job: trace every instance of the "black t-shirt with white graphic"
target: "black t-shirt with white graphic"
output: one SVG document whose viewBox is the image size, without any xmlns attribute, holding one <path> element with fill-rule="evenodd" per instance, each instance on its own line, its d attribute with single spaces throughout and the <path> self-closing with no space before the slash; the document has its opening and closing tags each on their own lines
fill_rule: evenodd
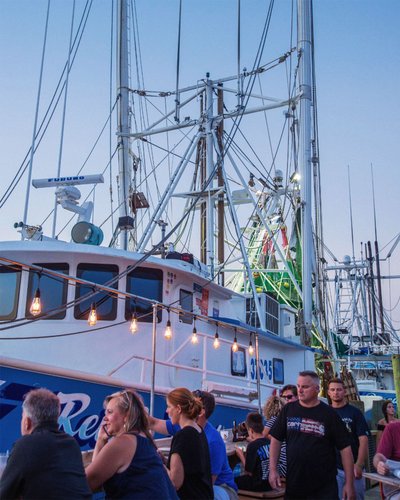
<svg viewBox="0 0 400 500">
<path fill-rule="evenodd" d="M 286 491 L 289 496 L 299 496 L 309 495 L 325 486 L 330 482 L 336 482 L 336 449 L 341 450 L 351 444 L 350 438 L 345 426 L 338 414 L 322 401 L 315 407 L 309 408 L 301 406 L 301 402 L 297 401 L 284 406 L 270 432 L 272 436 L 280 441 L 286 440 L 287 464 L 287 474 Z"/>
<path fill-rule="evenodd" d="M 359 446 L 359 436 L 369 436 L 370 432 L 369 433 L 368 425 L 361 411 L 357 408 L 349 404 L 347 404 L 340 408 L 333 408 L 338 413 L 345 425 L 350 437 L 354 462 L 357 461 Z M 340 453 L 337 451 L 337 464 L 338 468 L 343 469 Z"/>
</svg>

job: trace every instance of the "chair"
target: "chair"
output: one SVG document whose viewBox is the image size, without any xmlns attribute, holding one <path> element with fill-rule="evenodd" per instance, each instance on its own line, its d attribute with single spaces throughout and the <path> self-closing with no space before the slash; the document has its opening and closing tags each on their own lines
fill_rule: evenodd
<svg viewBox="0 0 400 500">
<path fill-rule="evenodd" d="M 285 492 L 285 487 L 280 487 L 282 488 L 274 489 L 269 491 L 259 492 L 247 490 L 238 490 L 239 500 L 248 500 L 249 498 L 268 499 L 283 499 Z"/>
</svg>

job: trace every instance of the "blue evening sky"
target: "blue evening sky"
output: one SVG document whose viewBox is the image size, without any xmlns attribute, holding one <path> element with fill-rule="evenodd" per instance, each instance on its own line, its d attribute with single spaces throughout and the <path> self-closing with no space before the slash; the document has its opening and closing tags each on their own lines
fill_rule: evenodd
<svg viewBox="0 0 400 500">
<path fill-rule="evenodd" d="M 400 86 L 400 1 L 394 0 L 314 0 L 315 45 L 324 226 L 325 241 L 330 250 L 340 259 L 351 252 L 347 171 L 350 167 L 356 257 L 361 243 L 374 238 L 371 178 L 371 163 L 374 171 L 378 236 L 382 257 L 386 255 L 400 231 L 399 156 L 397 149 L 400 142 L 399 124 L 400 108 L 398 94 Z M 31 143 L 47 0 L 0 0 L 0 150 L 0 196 L 4 194 Z M 235 74 L 237 69 L 236 50 L 237 0 L 183 0 L 182 52 L 181 57 L 181 85 L 191 85 L 208 71 L 214 76 Z M 96 131 L 104 117 L 102 112 L 83 113 L 90 102 L 107 98 L 107 84 L 108 62 L 103 54 L 109 42 L 108 22 L 111 0 L 94 0 L 82 59 L 77 60 L 76 67 L 87 69 L 79 85 L 71 80 L 70 94 L 80 99 L 75 112 L 67 117 L 66 130 L 72 125 L 75 131 L 73 152 L 65 151 L 63 165 L 64 173 L 73 173 L 76 169 L 73 153 L 87 151 L 77 130 L 89 130 L 96 119 Z M 141 46 L 144 74 L 151 89 L 174 89 L 175 82 L 176 41 L 178 0 L 137 0 L 136 4 L 141 20 Z M 43 101 L 50 95 L 67 51 L 73 0 L 51 0 L 52 15 L 46 64 L 46 84 L 43 89 Z M 269 3 L 265 0 L 242 0 L 242 66 L 251 67 L 265 12 Z M 266 49 L 265 62 L 288 47 L 291 1 L 275 0 L 275 10 L 271 25 L 271 39 L 276 40 Z M 2 239 L 12 239 L 17 235 L 11 225 L 23 216 L 26 182 L 26 177 L 0 212 Z M 391 301 L 388 296 L 388 282 L 384 283 L 387 309 L 397 306 L 393 314 L 396 328 L 400 328 L 399 279 L 391 284 Z M 383 263 L 383 273 L 400 274 L 400 244 L 389 263 Z M 50 160 L 43 155 L 36 160 L 34 177 L 44 177 L 53 174 L 41 168 Z M 57 139 L 51 140 L 54 170 L 58 151 Z M 84 1 L 76 0 L 76 17 L 82 12 Z M 31 216 L 31 223 L 40 222 Z"/>
</svg>

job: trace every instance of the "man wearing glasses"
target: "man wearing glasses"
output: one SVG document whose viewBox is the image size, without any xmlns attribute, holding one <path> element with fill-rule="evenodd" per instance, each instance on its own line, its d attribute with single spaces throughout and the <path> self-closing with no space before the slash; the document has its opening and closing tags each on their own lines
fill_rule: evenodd
<svg viewBox="0 0 400 500">
<path fill-rule="evenodd" d="M 297 388 L 295 385 L 288 384 L 283 387 L 281 391 L 281 396 L 280 396 L 284 401 L 285 404 L 291 402 L 298 401 Z"/>
</svg>

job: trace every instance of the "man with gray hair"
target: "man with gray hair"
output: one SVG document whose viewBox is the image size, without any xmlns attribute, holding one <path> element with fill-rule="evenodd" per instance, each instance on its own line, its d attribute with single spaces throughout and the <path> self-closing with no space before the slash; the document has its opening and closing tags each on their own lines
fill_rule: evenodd
<svg viewBox="0 0 400 500">
<path fill-rule="evenodd" d="M 82 457 L 79 446 L 72 436 L 58 430 L 58 419 L 60 412 L 60 402 L 57 396 L 47 389 L 35 389 L 25 395 L 22 407 L 21 432 L 22 437 L 14 444 L 0 483 L 0 498 L 5 500 L 20 498 L 59 500 L 74 499 L 78 500 L 91 498 L 91 492 L 88 486 L 82 462 Z"/>
<path fill-rule="evenodd" d="M 341 498 L 347 500 L 355 499 L 353 480 L 353 457 L 350 444 L 351 440 L 344 424 L 338 414 L 330 407 L 318 399 L 319 389 L 319 377 L 314 371 L 303 371 L 299 373 L 297 384 L 298 401 L 286 404 L 280 412 L 270 431 L 271 438 L 270 453 L 270 468 L 269 481 L 272 488 L 276 488 L 281 485 L 277 466 L 282 441 L 286 441 L 287 447 L 287 470 L 285 499 L 323 500 L 339 498 L 336 477 L 336 448 L 340 453 L 345 474 L 345 481 Z"/>
</svg>

